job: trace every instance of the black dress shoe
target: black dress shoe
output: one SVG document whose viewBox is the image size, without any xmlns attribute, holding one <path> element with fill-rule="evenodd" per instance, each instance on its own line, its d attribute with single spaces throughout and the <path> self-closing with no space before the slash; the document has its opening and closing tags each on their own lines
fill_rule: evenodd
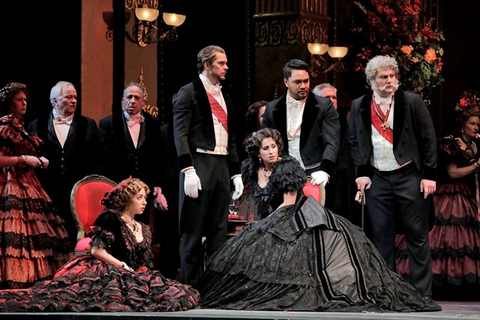
<svg viewBox="0 0 480 320">
<path fill-rule="evenodd" d="M 441 306 L 434 302 L 431 296 L 423 296 L 423 298 L 422 299 L 425 305 L 423 311 L 440 311 L 442 310 Z"/>
</svg>

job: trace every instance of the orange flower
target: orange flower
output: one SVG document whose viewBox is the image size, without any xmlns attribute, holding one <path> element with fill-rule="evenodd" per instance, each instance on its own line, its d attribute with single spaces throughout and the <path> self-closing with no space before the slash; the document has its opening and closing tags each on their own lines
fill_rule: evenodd
<svg viewBox="0 0 480 320">
<path fill-rule="evenodd" d="M 424 57 L 425 61 L 428 61 L 426 62 L 430 63 L 434 61 L 435 61 L 436 57 L 435 50 L 431 48 L 429 48 L 426 53 Z"/>
<path fill-rule="evenodd" d="M 364 38 L 366 45 L 359 50 L 355 67 L 356 72 L 365 70 L 365 66 L 371 58 L 379 54 L 393 56 L 402 67 L 402 90 L 420 93 L 428 107 L 431 102 L 432 88 L 436 87 L 444 81 L 441 71 L 443 66 L 442 61 L 443 51 L 442 44 L 445 40 L 442 31 L 433 27 L 434 18 L 428 19 L 427 14 L 422 8 L 423 0 L 367 0 L 363 1 L 355 0 L 354 2 L 364 14 L 363 21 L 357 22 L 355 32 L 361 34 Z"/>
<path fill-rule="evenodd" d="M 413 50 L 413 46 L 409 45 L 406 45 L 402 46 L 400 50 L 406 55 L 410 55 Z"/>
</svg>

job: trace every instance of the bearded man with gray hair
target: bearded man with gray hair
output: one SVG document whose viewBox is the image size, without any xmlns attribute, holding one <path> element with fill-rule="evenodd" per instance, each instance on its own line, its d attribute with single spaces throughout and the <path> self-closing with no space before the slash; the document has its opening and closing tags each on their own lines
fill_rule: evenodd
<svg viewBox="0 0 480 320">
<path fill-rule="evenodd" d="M 431 300 L 432 290 L 432 275 L 429 243 L 428 214 L 432 199 L 432 195 L 436 189 L 436 177 L 437 155 L 435 130 L 430 114 L 421 96 L 417 94 L 398 90 L 399 86 L 398 78 L 399 70 L 396 60 L 388 56 L 376 56 L 368 62 L 365 70 L 367 82 L 371 87 L 372 91 L 352 102 L 349 126 L 349 138 L 353 160 L 356 167 L 356 179 L 359 201 L 366 205 L 371 223 L 373 241 L 389 266 L 395 271 L 395 240 L 396 228 L 402 227 L 406 239 L 410 270 L 410 281 L 426 300 Z"/>
</svg>

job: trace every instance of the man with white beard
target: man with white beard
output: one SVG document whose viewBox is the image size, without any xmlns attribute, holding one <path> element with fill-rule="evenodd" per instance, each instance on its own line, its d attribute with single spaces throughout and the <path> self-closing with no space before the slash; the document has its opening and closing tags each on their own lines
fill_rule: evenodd
<svg viewBox="0 0 480 320">
<path fill-rule="evenodd" d="M 399 86 L 398 80 L 399 70 L 398 65 L 394 58 L 387 56 L 376 56 L 368 62 L 365 70 L 367 81 L 373 91 L 352 101 L 349 125 L 349 138 L 353 160 L 356 167 L 356 183 L 360 198 L 366 206 L 370 217 L 373 241 L 389 266 L 395 271 L 395 222 L 399 223 L 397 228 L 401 227 L 406 238 L 410 269 L 410 281 L 426 300 L 431 300 L 432 290 L 432 276 L 428 229 L 428 211 L 432 196 L 436 189 L 436 173 L 437 159 L 435 130 L 428 110 L 421 96 L 417 94 L 397 90 Z"/>
</svg>

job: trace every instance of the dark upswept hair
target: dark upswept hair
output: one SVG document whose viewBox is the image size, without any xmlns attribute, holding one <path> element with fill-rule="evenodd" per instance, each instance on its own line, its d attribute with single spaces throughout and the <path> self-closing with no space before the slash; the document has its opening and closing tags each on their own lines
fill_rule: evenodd
<svg viewBox="0 0 480 320">
<path fill-rule="evenodd" d="M 256 102 L 255 102 L 248 107 L 245 117 L 246 119 L 246 132 L 250 133 L 253 132 L 257 131 L 259 129 L 258 124 L 258 117 L 259 109 L 264 106 L 266 106 L 267 102 L 266 100 L 261 100 Z"/>
<path fill-rule="evenodd" d="M 100 203 L 108 209 L 116 210 L 120 212 L 124 210 L 130 203 L 135 195 L 139 193 L 142 189 L 145 190 L 146 195 L 148 195 L 150 191 L 149 187 L 145 183 L 139 179 L 130 177 L 131 178 L 126 179 L 121 182 L 114 188 L 110 191 L 106 193 Z"/>
<path fill-rule="evenodd" d="M 475 116 L 480 118 L 480 112 L 477 110 L 473 108 L 469 108 L 464 110 L 458 115 L 456 119 L 455 132 L 460 135 L 464 126 L 468 120 L 472 117 L 476 117 Z"/>
<path fill-rule="evenodd" d="M 279 155 L 280 155 L 284 145 L 282 137 L 279 131 L 275 129 L 268 128 L 264 128 L 252 133 L 244 142 L 246 152 L 247 152 L 248 156 L 255 160 L 256 158 L 258 162 L 258 158 L 262 142 L 266 138 L 272 138 L 276 142 L 278 149 Z"/>
<path fill-rule="evenodd" d="M 309 66 L 305 61 L 298 59 L 292 59 L 286 63 L 283 69 L 283 78 L 288 79 L 291 75 L 292 70 L 304 70 L 308 72 L 310 75 L 309 70 Z"/>
<path fill-rule="evenodd" d="M 1 89 L 0 90 L 0 106 L 1 114 L 11 113 L 9 112 L 12 110 L 8 110 L 8 109 L 16 94 L 20 92 L 24 92 L 28 100 L 28 89 L 26 85 L 22 83 L 15 82 L 11 82 L 6 85 Z"/>
<path fill-rule="evenodd" d="M 199 51 L 197 55 L 197 69 L 199 73 L 202 73 L 204 69 L 204 63 L 208 63 L 211 66 L 216 59 L 216 53 L 220 52 L 221 53 L 225 54 L 225 50 L 222 48 L 218 46 L 214 45 L 211 45 L 206 47 Z"/>
</svg>

